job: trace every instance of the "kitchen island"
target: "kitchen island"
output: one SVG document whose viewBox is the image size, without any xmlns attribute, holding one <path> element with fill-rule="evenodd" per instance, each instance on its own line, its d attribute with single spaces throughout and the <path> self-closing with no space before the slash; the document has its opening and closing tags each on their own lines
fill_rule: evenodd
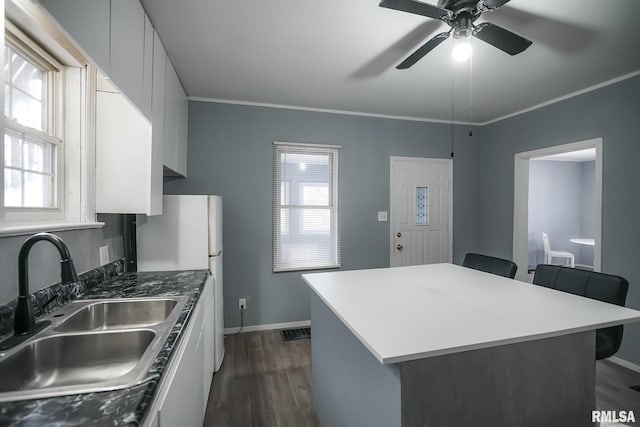
<svg viewBox="0 0 640 427">
<path fill-rule="evenodd" d="M 122 273 L 122 260 L 80 276 L 79 282 L 71 285 L 55 285 L 34 293 L 34 299 L 38 301 L 50 299 L 53 294 L 56 298 L 48 307 L 48 313 L 55 316 L 72 300 L 98 300 L 115 298 L 168 297 L 186 297 L 186 303 L 146 375 L 144 380 L 130 387 L 108 391 L 69 395 L 38 399 L 0 402 L 0 426 L 84 426 L 88 425 L 135 426 L 148 422 L 149 412 L 157 396 L 159 386 L 164 378 L 176 350 L 184 336 L 209 275 L 207 270 L 164 272 Z M 5 307 L 4 313 L 11 307 Z"/>
<path fill-rule="evenodd" d="M 502 426 L 525 425 L 591 425 L 591 411 L 595 409 L 595 329 L 640 320 L 640 312 L 450 264 L 434 264 L 406 267 L 307 274 L 302 275 L 311 288 L 312 356 L 312 384 L 314 405 L 322 424 L 330 426 L 432 426 L 481 425 Z"/>
</svg>

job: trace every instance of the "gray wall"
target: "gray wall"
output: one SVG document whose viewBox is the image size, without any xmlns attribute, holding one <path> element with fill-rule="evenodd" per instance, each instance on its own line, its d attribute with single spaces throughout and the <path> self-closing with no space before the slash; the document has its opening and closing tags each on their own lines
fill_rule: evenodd
<svg viewBox="0 0 640 427">
<path fill-rule="evenodd" d="M 602 227 L 602 271 L 623 275 L 630 283 L 627 306 L 640 309 L 640 271 L 637 266 L 640 249 L 640 235 L 637 224 L 640 200 L 637 196 L 637 184 L 640 180 L 640 169 L 637 164 L 640 157 L 640 134 L 637 127 L 638 116 L 640 112 L 640 77 L 635 77 L 527 113 L 487 125 L 482 130 L 482 149 L 478 151 L 480 186 L 480 249 L 504 257 L 512 258 L 513 224 L 514 154 L 521 152 L 599 137 L 603 137 L 603 196 Z M 640 365 L 640 324 L 625 326 L 625 338 L 618 356 Z"/>
<path fill-rule="evenodd" d="M 576 264 L 593 265 L 593 250 L 584 252 L 584 257 L 581 248 L 586 246 L 570 242 L 571 237 L 594 237 L 595 233 L 594 208 L 595 174 L 584 173 L 586 168 L 595 172 L 595 162 L 552 161 L 542 160 L 534 160 L 529 163 L 529 268 L 534 269 L 536 265 L 544 262 L 544 252 L 541 233 L 546 232 L 549 236 L 552 249 L 568 251 L 574 254 Z M 554 263 L 562 263 L 564 259 L 554 259 Z M 586 165 L 592 165 L 589 169 Z"/>
<path fill-rule="evenodd" d="M 97 220 L 105 222 L 105 226 L 100 229 L 94 229 L 53 232 L 64 240 L 70 251 L 76 269 L 79 274 L 95 268 L 99 266 L 99 246 L 109 245 L 110 260 L 118 259 L 123 257 L 123 245 L 120 215 L 99 215 Z M 43 288 L 60 281 L 60 259 L 57 250 L 50 244 L 46 242 L 39 242 L 31 249 L 29 257 L 29 283 L 31 292 Z M 0 303 L 5 303 L 17 297 L 18 281 L 18 253 L 23 242 L 27 239 L 29 235 L 6 237 L 0 237 Z"/>
<path fill-rule="evenodd" d="M 309 320 L 309 293 L 300 276 L 301 272 L 272 274 L 272 141 L 341 145 L 342 189 L 342 270 L 384 267 L 389 265 L 389 222 L 377 222 L 377 210 L 389 210 L 389 156 L 402 156 L 450 158 L 451 125 L 261 107 L 189 101 L 188 179 L 165 179 L 165 194 L 217 194 L 223 197 L 225 327 L 239 326 L 238 298 L 247 298 L 245 325 L 254 325 Z M 477 136 L 469 137 L 469 127 L 455 127 L 454 192 L 454 261 L 460 262 L 466 252 L 476 248 L 478 234 L 477 157 Z"/>
</svg>

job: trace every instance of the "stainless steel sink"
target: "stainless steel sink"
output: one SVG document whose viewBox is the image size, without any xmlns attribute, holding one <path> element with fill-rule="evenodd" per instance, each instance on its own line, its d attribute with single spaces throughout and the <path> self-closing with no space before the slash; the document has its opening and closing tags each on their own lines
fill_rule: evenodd
<svg viewBox="0 0 640 427">
<path fill-rule="evenodd" d="M 32 342 L 0 363 L 0 392 L 24 390 L 34 390 L 46 387 L 63 387 L 107 381 L 119 378 L 128 374 L 134 369 L 157 333 L 150 330 L 133 330 L 133 331 L 92 334 L 60 335 L 42 338 Z"/>
<path fill-rule="evenodd" d="M 62 332 L 101 330 L 116 328 L 135 327 L 145 327 L 158 324 L 166 320 L 178 302 L 174 299 L 155 299 L 145 300 L 139 300 L 99 301 L 85 306 L 60 323 L 54 330 Z"/>
<path fill-rule="evenodd" d="M 121 389 L 141 383 L 147 378 L 148 372 L 176 322 L 186 302 L 186 297 L 169 297 L 165 298 L 140 298 L 132 299 L 75 301 L 47 317 L 53 324 L 18 346 L 0 354 L 0 402 L 40 398 Z"/>
</svg>

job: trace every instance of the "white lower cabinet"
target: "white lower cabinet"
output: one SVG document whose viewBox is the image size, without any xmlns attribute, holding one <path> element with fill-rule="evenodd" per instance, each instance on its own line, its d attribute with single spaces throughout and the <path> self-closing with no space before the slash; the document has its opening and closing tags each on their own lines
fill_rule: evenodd
<svg viewBox="0 0 640 427">
<path fill-rule="evenodd" d="M 175 426 L 188 427 L 193 426 L 201 427 L 203 423 L 210 382 L 209 374 L 203 374 L 208 368 L 206 359 L 211 352 L 205 351 L 205 346 L 209 344 L 206 322 L 207 315 L 213 308 L 213 299 L 207 297 L 208 292 L 213 292 L 213 280 L 211 276 L 203 288 L 203 294 L 194 308 L 191 318 L 169 363 L 162 378 L 156 397 L 144 422 L 144 426 L 151 427 L 171 427 Z"/>
<path fill-rule="evenodd" d="M 202 328 L 203 328 L 204 347 L 203 374 L 204 379 L 203 384 L 204 407 L 202 411 L 206 411 L 206 404 L 208 400 L 209 392 L 215 368 L 215 350 L 214 352 L 215 339 L 214 320 L 215 322 L 214 287 L 213 278 L 211 278 L 208 284 L 210 285 L 208 289 L 205 288 L 204 301 L 205 307 L 204 319 Z"/>
</svg>

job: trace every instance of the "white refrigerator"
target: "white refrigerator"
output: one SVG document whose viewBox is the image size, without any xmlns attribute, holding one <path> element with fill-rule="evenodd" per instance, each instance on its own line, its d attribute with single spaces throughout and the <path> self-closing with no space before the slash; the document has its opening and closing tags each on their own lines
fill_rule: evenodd
<svg viewBox="0 0 640 427">
<path fill-rule="evenodd" d="M 137 261 L 138 271 L 181 270 L 208 269 L 213 277 L 213 306 L 214 326 L 213 349 L 214 359 L 214 372 L 219 369 L 224 356 L 223 291 L 223 279 L 222 260 L 223 254 L 222 231 L 222 196 L 204 195 L 164 195 L 163 200 L 163 214 L 158 216 L 138 215 L 136 220 L 137 226 Z"/>
</svg>

